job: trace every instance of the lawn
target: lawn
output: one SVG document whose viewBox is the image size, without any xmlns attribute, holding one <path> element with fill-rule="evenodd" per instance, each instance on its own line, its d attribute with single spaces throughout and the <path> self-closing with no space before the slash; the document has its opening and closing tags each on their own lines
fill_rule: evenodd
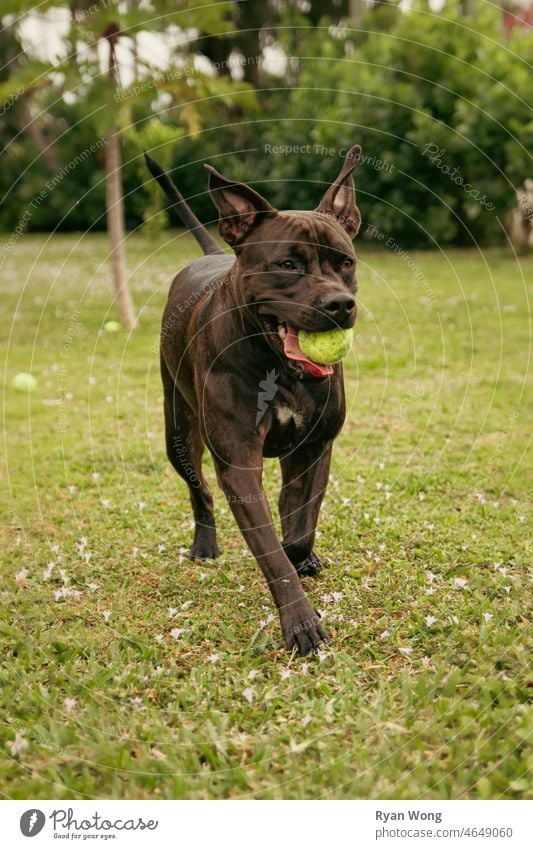
<svg viewBox="0 0 533 849">
<path fill-rule="evenodd" d="M 171 275 L 199 252 L 191 238 L 173 232 L 129 239 L 127 255 L 142 326 L 135 334 L 103 332 L 103 324 L 114 317 L 103 236 L 23 236 L 3 263 L 7 516 L 3 536 L 1 657 L 0 788 L 13 798 L 531 798 L 527 769 L 531 767 L 531 607 L 527 446 L 531 422 L 526 400 L 530 338 L 527 279 L 532 264 L 501 249 L 401 254 L 363 242 L 359 248 L 360 314 L 355 346 L 346 366 L 348 419 L 335 447 L 331 481 L 321 514 L 318 548 L 329 568 L 304 583 L 334 639 L 320 655 L 303 661 L 284 652 L 270 594 L 216 486 L 210 462 L 223 560 L 191 563 L 185 555 L 192 536 L 187 492 L 165 459 L 157 349 L 159 321 Z M 32 372 L 39 382 L 32 395 L 11 388 L 17 372 Z M 267 488 L 273 499 L 280 481 L 276 462 L 267 460 Z"/>
</svg>

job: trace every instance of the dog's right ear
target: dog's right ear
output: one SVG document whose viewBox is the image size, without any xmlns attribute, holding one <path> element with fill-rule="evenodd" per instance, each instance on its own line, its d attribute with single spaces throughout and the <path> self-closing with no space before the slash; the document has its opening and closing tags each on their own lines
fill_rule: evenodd
<svg viewBox="0 0 533 849">
<path fill-rule="evenodd" d="M 277 215 L 277 211 L 259 194 L 245 184 L 228 180 L 211 166 L 203 165 L 209 173 L 209 191 L 219 213 L 219 232 L 222 238 L 231 246 L 237 248 L 246 237 L 264 218 Z"/>
<path fill-rule="evenodd" d="M 352 177 L 352 173 L 361 160 L 362 151 L 360 145 L 354 145 L 347 153 L 343 167 L 337 178 L 322 199 L 316 211 L 335 218 L 353 241 L 358 232 L 361 221 L 361 214 L 356 204 L 354 184 Z"/>
</svg>

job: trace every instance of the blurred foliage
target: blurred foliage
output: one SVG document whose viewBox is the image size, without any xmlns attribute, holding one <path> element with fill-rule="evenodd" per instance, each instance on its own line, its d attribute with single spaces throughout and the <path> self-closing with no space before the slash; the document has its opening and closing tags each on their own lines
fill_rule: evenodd
<svg viewBox="0 0 533 849">
<path fill-rule="evenodd" d="M 181 142 L 174 162 L 178 167 L 199 156 L 199 148 L 222 164 L 221 156 L 228 150 L 256 149 L 228 159 L 224 167 L 233 177 L 250 180 L 280 208 L 312 208 L 340 167 L 343 151 L 356 141 L 362 144 L 365 157 L 356 177 L 364 224 L 395 239 L 401 246 L 486 243 L 502 241 L 503 233 L 499 219 L 515 202 L 514 187 L 530 175 L 533 134 L 530 106 L 533 35 L 516 29 L 508 42 L 502 43 L 499 11 L 493 7 L 480 6 L 474 22 L 464 17 L 460 7 L 447 3 L 445 15 L 430 14 L 423 6 L 404 15 L 396 6 L 383 6 L 367 14 L 361 31 L 329 27 L 325 18 L 317 28 L 303 26 L 284 35 L 286 51 L 291 50 L 291 85 L 281 90 L 262 90 L 260 114 L 253 116 L 253 132 L 244 124 L 234 124 L 222 132 L 206 130 L 200 143 Z M 182 183 L 192 195 L 200 175 L 189 175 L 183 170 Z M 212 216 L 208 200 L 197 207 L 206 218 Z M 309 146 L 308 152 L 286 153 L 287 148 Z M 470 194 L 451 177 L 466 183 Z"/>
<path fill-rule="evenodd" d="M 530 63 L 533 59 L 533 35 L 517 27 L 504 42 L 500 9 L 482 3 L 465 15 L 463 4 L 450 0 L 441 14 L 433 14 L 423 0 L 405 14 L 393 3 L 380 3 L 368 10 L 359 26 L 345 24 L 349 3 L 333 2 L 303 4 L 295 2 L 195 3 L 192 10 L 166 0 L 152 1 L 160 17 L 133 3 L 127 14 L 110 5 L 96 15 L 87 13 L 78 0 L 67 39 L 76 50 L 58 67 L 37 62 L 22 51 L 15 24 L 0 32 L 0 98 L 3 102 L 1 194 L 10 193 L 0 212 L 0 229 L 12 230 L 51 175 L 23 126 L 21 101 L 30 99 L 32 110 L 62 167 L 103 137 L 111 119 L 123 128 L 124 184 L 128 227 L 137 227 L 146 219 L 154 231 L 165 221 L 158 213 L 163 203 L 145 172 L 141 151 L 148 148 L 172 173 L 199 216 L 212 222 L 215 212 L 207 193 L 203 162 L 207 160 L 232 177 L 250 182 L 281 208 L 313 208 L 342 163 L 342 151 L 355 142 L 362 143 L 365 158 L 357 174 L 358 196 L 367 237 L 371 227 L 403 245 L 494 243 L 502 239 L 501 216 L 515 204 L 514 187 L 531 175 L 530 153 L 533 142 Z M 104 229 L 103 153 L 98 149 L 68 174 L 27 221 L 28 229 Z M 111 12 L 129 37 L 136 31 L 175 29 L 175 64 L 166 71 L 142 62 L 135 80 L 122 91 L 114 91 L 103 74 L 97 49 L 80 51 L 79 45 L 101 38 Z M 7 0 L 6 11 L 19 12 L 30 5 L 19 0 Z M 269 74 L 268 50 L 277 52 L 279 67 Z M 215 63 L 215 74 L 206 72 L 207 62 Z M 452 177 L 469 184 L 471 195 Z"/>
</svg>

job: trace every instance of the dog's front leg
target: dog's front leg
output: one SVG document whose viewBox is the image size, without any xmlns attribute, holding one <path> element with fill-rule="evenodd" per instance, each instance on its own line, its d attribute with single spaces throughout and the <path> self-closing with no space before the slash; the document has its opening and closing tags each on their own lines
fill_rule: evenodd
<svg viewBox="0 0 533 849">
<path fill-rule="evenodd" d="M 223 462 L 215 457 L 218 480 L 247 544 L 255 557 L 266 579 L 279 613 L 282 632 L 287 650 L 296 647 L 302 656 L 317 649 L 321 641 L 326 640 L 326 635 L 320 623 L 320 617 L 306 597 L 295 569 L 285 553 L 276 535 L 268 502 L 261 481 L 262 456 L 250 457 L 249 453 L 245 461 L 236 457 L 230 462 Z"/>
<path fill-rule="evenodd" d="M 303 445 L 281 459 L 282 485 L 279 501 L 279 508 L 283 534 L 283 548 L 300 575 L 315 575 L 320 571 L 322 564 L 313 549 L 317 520 L 329 477 L 332 442 L 321 444 Z"/>
</svg>

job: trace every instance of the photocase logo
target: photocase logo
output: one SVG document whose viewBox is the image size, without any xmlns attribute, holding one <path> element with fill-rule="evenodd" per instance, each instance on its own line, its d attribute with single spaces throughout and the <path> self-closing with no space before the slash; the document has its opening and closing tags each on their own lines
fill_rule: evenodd
<svg viewBox="0 0 533 849">
<path fill-rule="evenodd" d="M 257 405 L 256 426 L 259 424 L 268 408 L 268 404 L 272 401 L 278 389 L 276 382 L 278 376 L 274 369 L 266 373 L 266 378 L 259 383 L 258 401 Z"/>
<path fill-rule="evenodd" d="M 30 809 L 22 814 L 20 821 L 20 828 L 23 835 L 27 837 L 33 837 L 40 833 L 45 824 L 46 818 L 43 812 L 37 809 Z"/>
</svg>

